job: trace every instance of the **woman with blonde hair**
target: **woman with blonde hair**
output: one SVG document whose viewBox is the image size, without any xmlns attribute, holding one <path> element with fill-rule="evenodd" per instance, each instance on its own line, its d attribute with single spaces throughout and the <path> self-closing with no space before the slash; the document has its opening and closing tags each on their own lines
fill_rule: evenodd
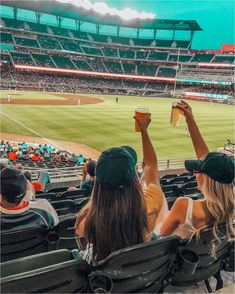
<svg viewBox="0 0 235 294">
<path fill-rule="evenodd" d="M 162 236 L 174 235 L 178 235 L 183 238 L 189 238 L 202 229 L 206 227 L 212 227 L 213 233 L 216 240 L 212 249 L 212 254 L 214 254 L 216 248 L 220 241 L 218 234 L 218 225 L 222 223 L 226 224 L 227 235 L 229 239 L 234 235 L 232 224 L 234 216 L 234 189 L 233 185 L 234 175 L 234 161 L 225 154 L 217 152 L 210 152 L 204 140 L 194 119 L 191 107 L 185 101 L 181 101 L 177 105 L 184 113 L 192 141 L 198 160 L 185 160 L 185 168 L 189 171 L 195 174 L 199 190 L 203 193 L 204 199 L 194 200 L 188 197 L 178 197 L 170 211 L 161 224 L 157 223 L 158 230 Z"/>
</svg>

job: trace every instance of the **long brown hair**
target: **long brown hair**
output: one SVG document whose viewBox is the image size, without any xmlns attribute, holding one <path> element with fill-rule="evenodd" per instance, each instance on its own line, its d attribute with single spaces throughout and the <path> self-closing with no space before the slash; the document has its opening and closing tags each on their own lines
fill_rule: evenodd
<svg viewBox="0 0 235 294">
<path fill-rule="evenodd" d="M 120 249 L 140 243 L 144 242 L 144 235 L 149 232 L 147 220 L 147 213 L 142 189 L 136 174 L 128 187 L 122 187 L 113 191 L 107 184 L 96 181 L 95 182 L 91 200 L 90 207 L 85 223 L 85 238 L 89 244 L 92 244 L 93 251 L 92 255 L 92 259 L 99 260 L 103 259 L 113 252 Z"/>
</svg>

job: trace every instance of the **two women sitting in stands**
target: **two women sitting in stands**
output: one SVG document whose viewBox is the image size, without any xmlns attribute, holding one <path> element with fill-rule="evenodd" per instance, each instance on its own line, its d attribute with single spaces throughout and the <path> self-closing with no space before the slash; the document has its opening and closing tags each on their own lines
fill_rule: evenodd
<svg viewBox="0 0 235 294">
<path fill-rule="evenodd" d="M 196 174 L 198 188 L 204 195 L 204 199 L 192 200 L 188 197 L 181 197 L 176 200 L 170 211 L 168 211 L 167 202 L 161 189 L 156 155 L 147 131 L 151 116 L 142 121 L 136 119 L 141 131 L 144 166 L 144 182 L 142 187 L 135 171 L 137 160 L 136 152 L 131 147 L 125 146 L 108 149 L 101 154 L 96 167 L 96 179 L 90 201 L 79 213 L 76 224 L 76 236 L 85 237 L 87 244 L 86 250 L 81 251 L 81 256 L 87 260 L 102 260 L 113 252 L 119 249 L 151 240 L 156 237 L 155 232 L 160 233 L 160 236 L 177 235 L 183 238 L 189 238 L 206 227 L 212 227 L 216 243 L 212 251 L 212 255 L 215 251 L 216 247 L 220 242 L 218 235 L 218 224 L 226 223 L 228 239 L 233 235 L 232 223 L 234 215 L 234 195 L 233 191 L 234 163 L 229 157 L 222 153 L 210 152 L 198 128 L 193 116 L 191 108 L 186 102 L 182 101 L 177 105 L 184 113 L 190 134 L 198 160 L 185 161 L 185 166 L 188 171 Z"/>
</svg>

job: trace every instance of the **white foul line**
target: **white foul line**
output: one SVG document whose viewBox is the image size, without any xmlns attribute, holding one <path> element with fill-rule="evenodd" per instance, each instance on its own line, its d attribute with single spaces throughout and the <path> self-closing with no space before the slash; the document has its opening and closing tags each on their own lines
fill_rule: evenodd
<svg viewBox="0 0 235 294">
<path fill-rule="evenodd" d="M 1 113 L 2 114 L 9 118 L 10 119 L 14 121 L 25 128 L 26 129 L 27 129 L 33 133 L 40 137 L 44 140 L 50 143 L 51 145 L 56 147 L 61 150 L 64 150 L 64 148 L 55 143 L 54 143 L 48 139 L 44 137 L 40 134 L 32 129 L 28 127 L 22 123 L 18 121 L 2 111 L 0 111 Z"/>
</svg>

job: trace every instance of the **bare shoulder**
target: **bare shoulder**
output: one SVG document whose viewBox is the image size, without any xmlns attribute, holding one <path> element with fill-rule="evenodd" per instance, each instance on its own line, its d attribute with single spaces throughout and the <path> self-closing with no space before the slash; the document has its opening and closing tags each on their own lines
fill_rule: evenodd
<svg viewBox="0 0 235 294">
<path fill-rule="evenodd" d="M 188 203 L 189 201 L 187 197 L 181 197 L 177 198 L 174 204 L 175 205 L 182 208 L 186 208 L 188 207 Z"/>
</svg>

